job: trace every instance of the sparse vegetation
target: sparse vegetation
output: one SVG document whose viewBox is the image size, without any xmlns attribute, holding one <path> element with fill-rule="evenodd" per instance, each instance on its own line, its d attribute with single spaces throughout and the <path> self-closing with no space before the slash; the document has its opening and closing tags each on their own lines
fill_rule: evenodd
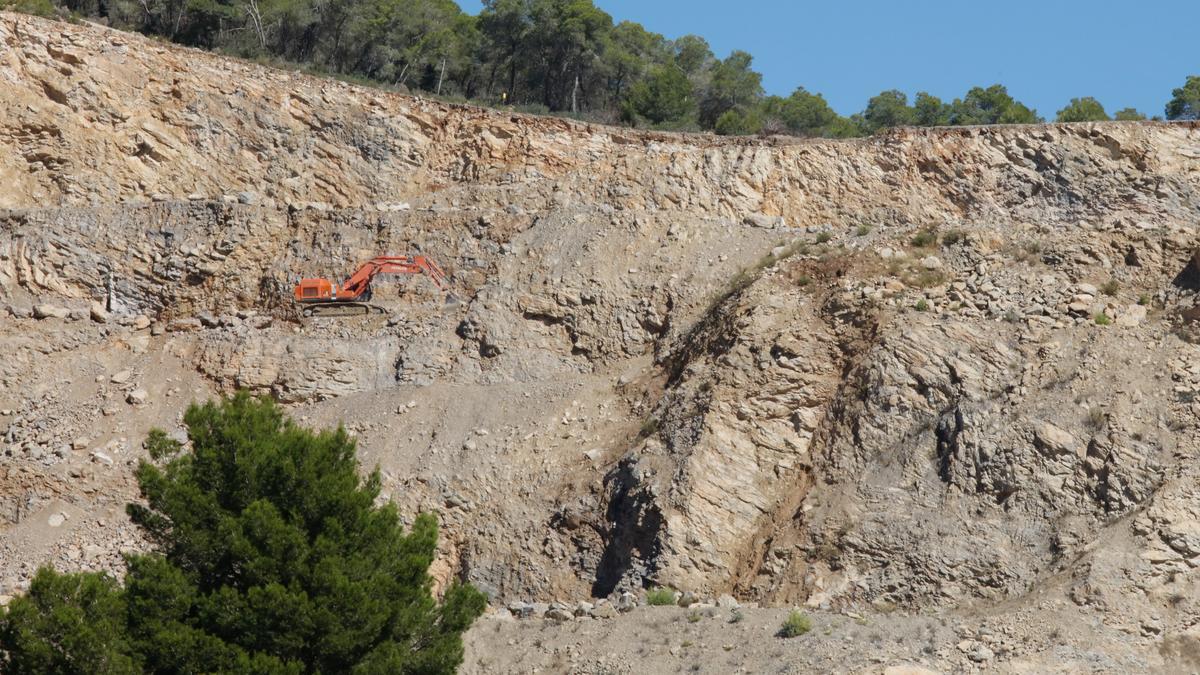
<svg viewBox="0 0 1200 675">
<path fill-rule="evenodd" d="M 913 247 L 920 248 L 926 248 L 934 246 L 938 240 L 938 234 L 936 228 L 926 228 L 921 230 L 911 238 L 910 243 Z"/>
<path fill-rule="evenodd" d="M 639 429 L 639 438 L 648 438 L 656 434 L 659 429 L 660 421 L 652 415 L 645 419 Z"/>
<path fill-rule="evenodd" d="M 791 638 L 806 634 L 812 630 L 812 620 L 808 615 L 798 610 L 793 610 L 783 624 L 779 632 L 780 637 Z"/>
<path fill-rule="evenodd" d="M 898 609 L 898 605 L 896 603 L 889 600 L 880 598 L 872 601 L 871 605 L 879 612 L 882 614 L 889 614 L 893 613 Z"/>
<path fill-rule="evenodd" d="M 929 270 L 922 268 L 918 268 L 915 274 L 906 275 L 903 280 L 906 285 L 919 289 L 924 289 L 933 287 L 942 284 L 946 279 L 945 273 L 940 270 Z"/>
<path fill-rule="evenodd" d="M 920 312 L 925 312 L 929 310 L 929 304 L 926 299 L 922 298 L 916 302 L 914 306 L 914 309 Z"/>
<path fill-rule="evenodd" d="M 1035 263 L 1041 261 L 1042 245 L 1039 241 L 1033 240 L 1028 240 L 1019 245 L 1013 255 L 1016 260 L 1027 263 Z"/>
<path fill-rule="evenodd" d="M 1107 326 L 1112 323 L 1112 319 L 1104 312 L 1100 312 L 1094 315 L 1094 322 L 1098 325 L 1103 326 Z"/>
<path fill-rule="evenodd" d="M 53 17 L 60 13 L 64 14 L 68 13 L 64 10 L 60 10 L 49 0 L 0 0 L 0 10 L 11 11 L 45 17 Z"/>
<path fill-rule="evenodd" d="M 799 254 L 808 253 L 808 243 L 800 240 L 796 240 L 789 244 L 780 246 L 763 256 L 751 266 L 742 269 L 732 277 L 724 289 L 715 295 L 709 304 L 706 313 L 710 313 L 726 300 L 746 289 L 758 279 L 765 271 L 779 262 Z"/>
<path fill-rule="evenodd" d="M 734 608 L 731 612 L 730 618 L 728 619 L 728 623 L 734 624 L 741 623 L 745 618 L 743 613 L 740 609 Z"/>
<path fill-rule="evenodd" d="M 1093 406 L 1088 409 L 1086 419 L 1086 425 L 1093 430 L 1098 430 L 1104 428 L 1107 423 L 1107 414 L 1104 409 L 1098 406 Z"/>
<path fill-rule="evenodd" d="M 952 246 L 965 241 L 967 237 L 966 231 L 955 229 L 947 232 L 942 238 L 942 244 L 945 246 Z"/>
<path fill-rule="evenodd" d="M 670 606 L 675 604 L 676 600 L 676 594 L 673 589 L 660 587 L 649 590 L 646 595 L 646 601 L 649 606 Z"/>
<path fill-rule="evenodd" d="M 1118 281 L 1114 279 L 1111 279 L 1103 284 L 1100 288 L 1101 293 L 1108 296 L 1115 296 L 1120 289 L 1120 285 Z"/>
<path fill-rule="evenodd" d="M 823 244 L 829 242 L 832 238 L 833 235 L 829 232 L 821 232 L 817 235 L 815 240 L 817 244 Z"/>
<path fill-rule="evenodd" d="M 856 235 L 860 237 L 866 236 L 871 233 L 873 228 L 870 225 L 862 224 L 857 227 L 856 231 Z"/>
<path fill-rule="evenodd" d="M 805 287 L 809 285 L 812 281 L 811 277 L 806 275 L 802 275 L 797 277 L 795 281 L 796 285 L 800 287 Z"/>
<path fill-rule="evenodd" d="M 1137 304 L 1141 306 L 1148 306 L 1151 301 L 1151 297 L 1147 294 L 1141 294 L 1138 299 Z"/>
<path fill-rule="evenodd" d="M 697 623 L 702 620 L 702 615 L 698 612 L 693 612 L 688 615 L 687 620 L 690 623 Z"/>
</svg>

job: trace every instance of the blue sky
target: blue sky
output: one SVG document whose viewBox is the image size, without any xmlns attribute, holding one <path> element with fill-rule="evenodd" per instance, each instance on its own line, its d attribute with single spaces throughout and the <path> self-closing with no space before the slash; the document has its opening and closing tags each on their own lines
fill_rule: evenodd
<svg viewBox="0 0 1200 675">
<path fill-rule="evenodd" d="M 859 112 L 873 94 L 896 87 L 911 96 L 922 89 L 949 101 L 975 85 L 1005 84 L 1013 95 L 1049 119 L 1073 97 L 1095 96 L 1110 113 L 1130 105 L 1149 115 L 1162 115 L 1171 90 L 1182 85 L 1187 75 L 1200 73 L 1200 0 L 1132 1 L 1090 0 L 1007 0 L 995 2 L 935 0 L 783 1 L 754 0 L 594 0 L 617 21 L 632 20 L 671 39 L 691 32 L 706 38 L 720 58 L 735 48 L 751 52 L 768 93 L 786 95 L 799 85 L 823 95 L 840 114 Z M 458 0 L 466 12 L 477 13 L 482 5 L 478 0 Z"/>
</svg>

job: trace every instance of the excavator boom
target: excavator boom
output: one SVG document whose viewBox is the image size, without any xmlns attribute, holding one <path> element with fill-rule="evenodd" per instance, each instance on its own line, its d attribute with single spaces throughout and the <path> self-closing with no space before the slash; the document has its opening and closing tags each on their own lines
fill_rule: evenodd
<svg viewBox="0 0 1200 675">
<path fill-rule="evenodd" d="M 298 303 L 306 304 L 313 303 L 355 303 L 364 302 L 370 299 L 372 281 L 378 274 L 426 274 L 438 289 L 444 289 L 446 278 L 444 272 L 433 260 L 423 256 L 379 256 L 364 263 L 348 278 L 339 286 L 324 278 L 300 279 L 294 288 L 294 300 Z"/>
</svg>

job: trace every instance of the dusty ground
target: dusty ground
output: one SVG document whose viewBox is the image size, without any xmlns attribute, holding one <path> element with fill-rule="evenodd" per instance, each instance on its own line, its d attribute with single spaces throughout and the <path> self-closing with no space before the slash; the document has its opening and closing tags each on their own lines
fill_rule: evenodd
<svg viewBox="0 0 1200 675">
<path fill-rule="evenodd" d="M 876 671 L 906 666 L 943 670 L 1136 672 L 1199 669 L 1194 567 L 1200 562 L 1197 443 L 1200 383 L 1197 234 L 1200 217 L 1200 126 L 1126 123 L 897 131 L 884 137 L 838 142 L 654 134 L 440 104 L 226 60 L 103 29 L 0 14 L 0 280 L 0 596 L 22 592 L 37 565 L 120 571 L 119 551 L 143 545 L 123 515 L 142 438 L 153 425 L 175 433 L 187 403 L 241 387 L 276 397 L 307 425 L 345 424 L 358 438 L 364 467 L 380 466 L 386 491 L 407 517 L 435 509 L 444 524 L 437 578 L 470 580 L 491 595 L 494 612 L 471 632 L 467 672 Z M 287 299 L 296 276 L 341 276 L 378 252 L 430 254 L 452 274 L 448 296 L 421 279 L 383 280 L 375 290 L 388 313 L 366 319 L 300 320 Z M 732 624 L 730 609 L 573 612 L 580 601 L 637 604 L 654 585 L 750 604 Z M 797 639 L 772 636 L 793 606 L 812 614 L 816 629 Z M 510 604 L 555 602 L 519 611 L 529 618 L 505 619 Z"/>
<path fill-rule="evenodd" d="M 787 639 L 779 633 L 791 610 L 643 607 L 612 621 L 588 619 L 559 623 L 548 620 L 483 620 L 472 629 L 463 673 L 799 673 L 820 672 L 918 675 L 934 672 L 969 672 L 985 669 L 1030 673 L 1065 672 L 1147 672 L 1157 660 L 1138 655 L 1150 651 L 1141 640 L 1125 638 L 1103 650 L 1095 642 L 1106 634 L 1086 627 L 1066 632 L 1056 628 L 1056 620 L 1070 617 L 1071 607 L 1053 606 L 1018 615 L 1024 621 L 1013 625 L 1011 618 L 952 612 L 937 615 L 809 614 L 813 628 L 808 634 Z M 1169 668 L 1189 668 L 1187 663 L 1174 661 Z"/>
</svg>

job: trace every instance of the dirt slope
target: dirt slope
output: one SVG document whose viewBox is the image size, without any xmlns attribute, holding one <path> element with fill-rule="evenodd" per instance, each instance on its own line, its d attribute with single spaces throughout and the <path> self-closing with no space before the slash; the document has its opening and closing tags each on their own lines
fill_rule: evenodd
<svg viewBox="0 0 1200 675">
<path fill-rule="evenodd" d="M 658 585 L 774 606 L 802 605 L 836 623 L 841 612 L 885 622 L 901 635 L 924 635 L 923 615 L 938 615 L 927 652 L 876 645 L 867 632 L 851 639 L 854 670 L 910 661 L 934 668 L 1134 669 L 1176 666 L 1195 652 L 1194 566 L 1200 561 L 1195 490 L 1200 349 L 1189 319 L 1200 282 L 1196 235 L 1200 212 L 1200 125 L 1120 123 L 895 131 L 869 140 L 806 142 L 648 133 L 448 105 L 250 65 L 107 30 L 0 14 L 0 303 L 0 508 L 0 595 L 20 592 L 36 565 L 117 569 L 119 550 L 141 545 L 119 508 L 134 495 L 131 472 L 149 427 L 175 429 L 188 401 L 240 387 L 273 394 L 309 424 L 345 423 L 405 514 L 438 509 L 446 532 L 439 577 L 462 576 L 490 593 L 499 617 L 511 602 L 596 602 Z M 375 296 L 392 314 L 367 319 L 299 321 L 287 298 L 297 275 L 343 275 L 372 254 L 426 252 L 453 273 L 450 297 L 419 279 L 381 282 Z M 531 638 L 551 643 L 577 628 L 542 624 L 537 617 L 472 640 L 492 658 L 471 668 L 520 671 Z M 613 640 L 642 629 L 647 609 L 614 618 L 580 619 Z M 773 643 L 734 641 L 733 662 L 768 663 Z M 814 640 L 811 666 L 832 667 L 842 652 Z M 746 609 L 755 625 L 767 630 L 778 611 Z M 551 660 L 541 667 L 589 672 L 590 665 Z M 638 671 L 637 659 L 602 666 Z M 689 621 L 660 627 L 675 636 Z"/>
</svg>

